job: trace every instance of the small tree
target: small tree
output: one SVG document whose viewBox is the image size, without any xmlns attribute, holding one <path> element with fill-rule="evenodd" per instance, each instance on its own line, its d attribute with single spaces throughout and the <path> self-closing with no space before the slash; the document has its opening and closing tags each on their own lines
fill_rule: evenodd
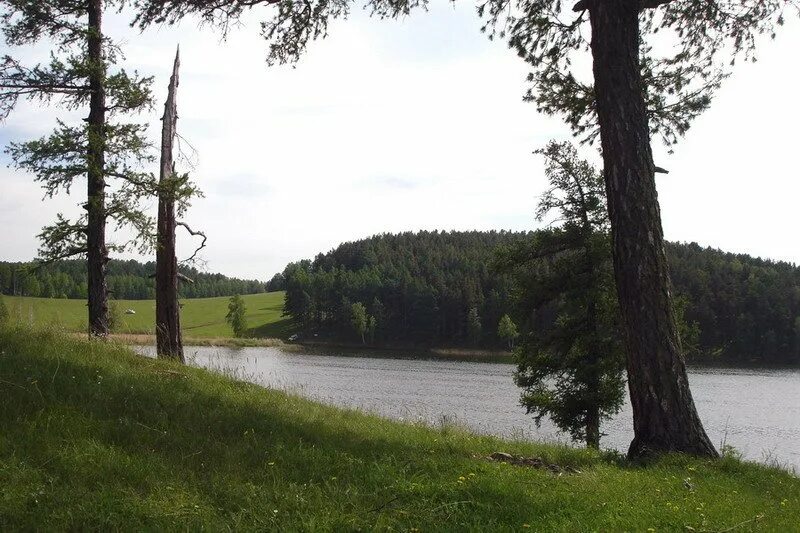
<svg viewBox="0 0 800 533">
<path fill-rule="evenodd" d="M 550 185 L 540 202 L 536 217 L 541 220 L 553 211 L 558 214 L 559 228 L 537 232 L 531 241 L 521 243 L 503 253 L 499 259 L 500 269 L 511 272 L 518 286 L 520 312 L 528 318 L 523 340 L 516 352 L 518 366 L 515 381 L 523 390 L 521 402 L 528 412 L 534 414 L 537 426 L 545 415 L 575 440 L 584 440 L 589 447 L 599 447 L 601 419 L 617 412 L 622 405 L 624 390 L 624 363 L 618 305 L 615 290 L 602 176 L 586 162 L 578 159 L 576 150 L 571 145 L 552 142 L 541 152 L 547 159 L 546 172 Z"/>
<path fill-rule="evenodd" d="M 117 332 L 122 324 L 122 312 L 119 305 L 118 301 L 114 300 L 109 300 L 108 305 L 108 326 L 110 332 Z"/>
<path fill-rule="evenodd" d="M 368 319 L 365 306 L 359 302 L 351 304 L 351 324 L 356 334 L 360 336 L 363 344 L 365 344 L 365 334 L 368 328 Z"/>
<path fill-rule="evenodd" d="M 498 327 L 498 337 L 504 340 L 508 343 L 509 349 L 513 349 L 515 339 L 519 336 L 519 334 L 516 325 L 507 313 L 501 317 Z"/>
<path fill-rule="evenodd" d="M 227 322 L 233 330 L 234 336 L 238 337 L 242 337 L 247 329 L 246 308 L 244 301 L 240 295 L 236 295 L 230 298 L 226 318 Z"/>
</svg>

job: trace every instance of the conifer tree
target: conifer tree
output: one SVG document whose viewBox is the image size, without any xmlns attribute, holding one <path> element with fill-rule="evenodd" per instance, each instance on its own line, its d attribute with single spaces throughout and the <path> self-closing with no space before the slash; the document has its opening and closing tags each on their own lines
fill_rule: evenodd
<svg viewBox="0 0 800 533">
<path fill-rule="evenodd" d="M 602 177 L 590 164 L 578 158 L 575 148 L 569 144 L 552 142 L 540 152 L 546 157 L 549 187 L 540 201 L 536 216 L 541 220 L 555 213 L 557 227 L 537 232 L 531 239 L 511 247 L 497 258 L 500 270 L 512 273 L 518 285 L 518 304 L 527 326 L 515 354 L 518 365 L 515 381 L 524 389 L 521 402 L 539 423 L 543 417 L 550 417 L 559 428 L 570 433 L 573 439 L 585 441 L 588 446 L 599 448 L 601 419 L 617 412 L 622 404 L 624 391 L 624 363 L 618 305 L 614 287 L 607 213 L 605 207 Z"/>
<path fill-rule="evenodd" d="M 122 59 L 122 50 L 103 33 L 104 0 L 1 0 L 0 5 L 0 28 L 8 45 L 14 47 L 52 42 L 54 48 L 47 63 L 27 65 L 9 55 L 4 56 L 0 65 L 0 116 L 7 117 L 21 99 L 56 103 L 64 111 L 88 111 L 85 121 L 58 120 L 54 133 L 38 140 L 11 143 L 7 150 L 16 168 L 30 172 L 43 187 L 48 197 L 70 190 L 76 179 L 86 177 L 88 194 L 81 204 L 86 213 L 74 219 L 58 214 L 54 223 L 41 231 L 40 260 L 48 262 L 75 256 L 86 256 L 88 261 L 88 306 L 90 335 L 104 336 L 109 333 L 108 296 L 106 269 L 110 251 L 120 251 L 132 246 L 143 250 L 152 244 L 152 220 L 140 207 L 141 197 L 153 194 L 155 187 L 153 176 L 141 170 L 143 165 L 152 161 L 144 125 L 124 121 L 123 116 L 149 109 L 151 102 L 151 79 L 115 67 Z M 126 242 L 106 242 L 106 223 L 110 220 L 118 227 L 133 228 L 134 238 Z M 121 3 L 109 0 L 108 6 Z"/>
</svg>

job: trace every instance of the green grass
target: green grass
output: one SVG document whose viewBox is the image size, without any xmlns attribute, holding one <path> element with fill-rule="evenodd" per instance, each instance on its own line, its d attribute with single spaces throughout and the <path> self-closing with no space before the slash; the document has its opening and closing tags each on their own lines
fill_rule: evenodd
<svg viewBox="0 0 800 533">
<path fill-rule="evenodd" d="M 200 370 L 136 356 L 124 347 L 17 327 L 0 333 L 0 530 L 257 530 L 417 530 L 656 531 L 796 531 L 800 522 L 800 480 L 785 472 L 728 459 L 713 462 L 672 455 L 646 467 L 627 465 L 611 457 L 563 447 L 503 441 L 447 427 L 437 429 L 392 422 L 353 411 L 337 409 Z M 549 472 L 487 461 L 484 457 L 497 449 L 579 468 L 581 473 L 557 476 Z"/>
<path fill-rule="evenodd" d="M 57 324 L 70 331 L 81 332 L 86 330 L 87 320 L 86 300 L 75 300 L 4 296 L 10 315 L 23 323 L 37 325 Z M 199 299 L 182 299 L 181 321 L 184 334 L 188 337 L 232 337 L 233 333 L 225 320 L 229 297 L 216 297 Z M 274 292 L 241 296 L 245 301 L 249 329 L 247 337 L 287 338 L 292 332 L 291 321 L 282 315 L 284 292 Z M 115 302 L 120 311 L 120 325 L 114 329 L 118 333 L 153 333 L 155 320 L 155 300 L 120 300 Z M 126 309 L 135 310 L 135 315 L 123 314 Z"/>
</svg>

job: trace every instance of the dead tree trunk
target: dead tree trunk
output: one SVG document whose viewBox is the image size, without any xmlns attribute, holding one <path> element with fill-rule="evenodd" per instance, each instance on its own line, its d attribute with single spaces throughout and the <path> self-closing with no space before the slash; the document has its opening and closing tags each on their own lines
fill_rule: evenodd
<svg viewBox="0 0 800 533">
<path fill-rule="evenodd" d="M 106 219 L 105 192 L 105 175 L 106 98 L 104 84 L 105 70 L 104 66 L 102 25 L 103 5 L 102 0 L 89 0 L 88 5 L 88 26 L 87 47 L 92 69 L 89 75 L 90 97 L 90 110 L 87 126 L 88 133 L 87 154 L 87 230 L 88 297 L 89 331 L 90 336 L 105 337 L 109 334 L 108 301 L 108 291 L 106 279 L 106 265 L 109 260 L 105 238 Z"/>
<path fill-rule="evenodd" d="M 177 112 L 176 94 L 179 82 L 179 51 L 176 55 L 162 122 L 162 132 L 157 229 L 156 270 L 156 336 L 158 357 L 174 359 L 185 362 L 183 351 L 180 324 L 180 311 L 178 299 L 178 271 L 175 245 L 176 241 L 176 220 L 175 209 L 177 177 L 174 172 L 173 153 L 173 145 L 176 134 Z"/>
<path fill-rule="evenodd" d="M 612 227 L 614 268 L 625 336 L 629 388 L 632 406 L 635 436 L 628 453 L 632 457 L 670 451 L 717 457 L 717 452 L 707 436 L 696 410 L 690 391 L 670 296 L 670 282 L 654 176 L 655 169 L 651 149 L 639 58 L 639 0 L 604 0 L 589 2 L 595 87 L 609 214 Z"/>
</svg>

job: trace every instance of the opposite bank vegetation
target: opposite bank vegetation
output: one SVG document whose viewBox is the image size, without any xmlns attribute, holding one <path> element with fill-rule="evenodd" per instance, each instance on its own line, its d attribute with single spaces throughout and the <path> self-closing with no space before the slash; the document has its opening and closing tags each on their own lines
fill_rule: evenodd
<svg viewBox="0 0 800 533">
<path fill-rule="evenodd" d="M 631 464 L 612 454 L 479 436 L 450 425 L 434 428 L 388 421 L 351 410 L 337 409 L 202 370 L 138 356 L 114 343 L 90 342 L 50 331 L 8 326 L 0 332 L 0 530 L 120 529 L 245 529 L 318 530 L 369 529 L 415 531 L 455 529 L 565 531 L 612 530 L 659 531 L 792 531 L 800 521 L 800 479 L 780 469 L 742 462 L 732 456 L 710 461 L 671 454 L 649 464 Z"/>
</svg>

